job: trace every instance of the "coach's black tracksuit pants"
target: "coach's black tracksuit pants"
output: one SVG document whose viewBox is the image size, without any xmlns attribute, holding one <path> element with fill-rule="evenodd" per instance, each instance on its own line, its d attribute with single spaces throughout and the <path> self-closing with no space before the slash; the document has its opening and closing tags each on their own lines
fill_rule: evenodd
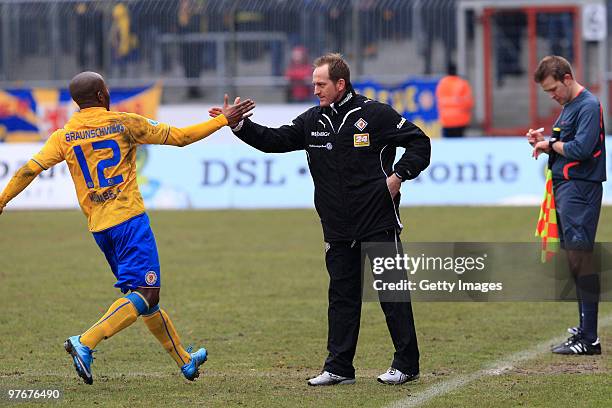
<svg viewBox="0 0 612 408">
<path fill-rule="evenodd" d="M 359 333 L 362 298 L 362 265 L 365 260 L 362 256 L 360 242 L 344 241 L 330 242 L 326 252 L 326 265 L 330 277 L 328 317 L 328 348 L 329 354 L 325 362 L 324 370 L 338 375 L 355 378 L 353 363 Z M 419 373 L 419 353 L 411 303 L 405 300 L 404 302 L 381 302 L 381 307 L 384 312 L 389 332 L 395 347 L 394 357 L 391 366 L 407 374 Z M 397 243 L 397 250 L 402 253 L 401 243 L 394 229 L 369 236 L 362 242 L 384 242 Z M 394 256 L 396 252 L 395 248 L 390 256 Z"/>
</svg>

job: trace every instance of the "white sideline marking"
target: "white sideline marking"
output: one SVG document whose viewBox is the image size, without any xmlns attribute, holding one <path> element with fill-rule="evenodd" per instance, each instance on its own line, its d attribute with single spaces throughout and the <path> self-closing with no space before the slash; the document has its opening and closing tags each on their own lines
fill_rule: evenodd
<svg viewBox="0 0 612 408">
<path fill-rule="evenodd" d="M 503 358 L 493 363 L 489 366 L 481 370 L 466 375 L 462 375 L 437 383 L 433 384 L 428 388 L 414 396 L 409 396 L 405 398 L 394 402 L 387 406 L 387 408 L 405 408 L 416 407 L 427 402 L 436 397 L 446 394 L 486 376 L 500 375 L 512 369 L 519 363 L 533 359 L 539 356 L 550 352 L 550 343 L 560 343 L 568 337 L 566 336 L 559 336 L 541 343 L 532 348 L 514 353 Z M 612 315 L 609 315 L 599 321 L 598 325 L 600 329 L 608 326 L 612 323 Z"/>
</svg>

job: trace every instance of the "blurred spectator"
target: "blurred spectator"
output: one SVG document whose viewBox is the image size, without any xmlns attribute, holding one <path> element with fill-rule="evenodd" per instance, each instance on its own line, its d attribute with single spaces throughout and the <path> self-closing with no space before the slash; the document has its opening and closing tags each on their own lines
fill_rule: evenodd
<svg viewBox="0 0 612 408">
<path fill-rule="evenodd" d="M 422 38 L 417 37 L 417 41 L 420 53 L 422 55 L 424 62 L 423 75 L 430 75 L 433 73 L 432 64 L 435 36 L 436 38 L 437 33 L 440 28 L 437 22 L 437 16 L 436 9 L 427 7 L 422 7 L 420 10 L 419 16 L 421 31 L 420 35 Z"/>
<path fill-rule="evenodd" d="M 378 44 L 381 28 L 381 22 L 379 6 L 376 0 L 363 0 L 358 4 L 360 9 L 359 12 L 360 25 L 359 34 L 361 37 L 361 45 L 363 49 L 363 56 L 366 58 L 376 57 L 378 53 Z"/>
<path fill-rule="evenodd" d="M 301 16 L 299 24 L 300 35 L 298 42 L 291 43 L 294 45 L 304 45 L 311 55 L 325 53 L 328 49 L 330 51 L 327 34 L 328 30 L 325 17 L 327 8 L 331 5 L 327 3 L 342 1 L 344 0 L 302 0 L 301 5 Z M 336 51 L 332 47 L 331 51 Z"/>
<path fill-rule="evenodd" d="M 130 17 L 128 9 L 124 3 L 119 3 L 114 6 L 112 14 L 113 18 L 110 34 L 113 66 L 113 71 L 118 71 L 119 76 L 125 77 L 132 74 L 127 72 L 131 64 L 134 59 L 137 51 L 138 43 L 136 36 L 132 33 L 130 25 Z"/>
<path fill-rule="evenodd" d="M 188 80 L 198 80 L 201 74 L 203 58 L 203 43 L 199 41 L 186 41 L 182 43 L 182 59 L 185 76 Z M 178 20 L 179 34 L 200 33 L 200 13 L 201 9 L 197 7 L 194 0 L 180 0 L 178 11 Z M 188 98 L 195 99 L 202 97 L 202 93 L 199 86 L 190 83 L 188 87 Z"/>
<path fill-rule="evenodd" d="M 95 4 L 83 2 L 80 2 L 75 5 L 77 36 L 76 34 L 77 50 L 77 59 L 80 70 L 98 70 L 101 68 L 103 59 L 103 13 L 97 8 Z"/>
<path fill-rule="evenodd" d="M 287 102 L 302 102 L 309 101 L 312 97 L 313 93 L 311 83 L 311 79 L 312 67 L 308 59 L 308 55 L 305 47 L 301 46 L 297 46 L 292 49 L 290 62 L 285 74 L 286 78 L 289 82 L 287 90 Z"/>
<path fill-rule="evenodd" d="M 343 0 L 330 0 L 328 7 L 327 18 L 328 16 L 327 26 L 329 31 L 330 37 L 329 39 L 330 49 L 335 52 L 344 52 L 347 40 L 347 36 L 346 34 L 349 21 L 348 17 L 350 10 L 350 4 Z"/>
<path fill-rule="evenodd" d="M 280 35 L 279 39 L 269 41 L 268 46 L 271 64 L 271 76 L 282 76 L 286 66 L 285 57 L 286 42 L 297 35 L 292 35 L 295 25 L 295 20 L 292 22 L 293 13 L 291 12 L 291 8 L 283 9 L 284 13 L 281 18 L 274 8 L 266 10 L 265 17 L 266 21 L 265 25 L 272 34 Z M 280 2 L 277 6 L 281 6 Z"/>
<path fill-rule="evenodd" d="M 453 63 L 450 63 L 447 70 L 448 75 L 441 79 L 436 89 L 436 98 L 440 121 L 443 128 L 443 137 L 463 137 L 465 129 L 471 122 L 471 112 L 473 105 L 473 99 L 471 87 L 467 81 L 461 77 L 457 76 L 456 67 Z"/>
<path fill-rule="evenodd" d="M 556 55 L 562 55 L 571 63 L 573 63 L 573 51 L 574 21 L 570 12 L 553 13 L 549 12 L 541 12 L 537 14 L 538 32 L 542 34 L 549 42 L 550 46 L 550 50 L 549 54 Z"/>
<path fill-rule="evenodd" d="M 236 31 L 241 32 L 266 32 L 266 24 L 265 17 L 261 9 L 261 5 L 256 2 L 236 2 L 239 4 L 239 8 L 236 12 L 235 19 Z M 241 43 L 239 48 L 241 57 L 244 61 L 254 61 L 261 58 L 263 49 L 261 42 L 248 42 L 246 43 Z"/>
<path fill-rule="evenodd" d="M 170 32 L 176 25 L 174 20 L 169 21 L 168 16 L 175 16 L 177 5 L 163 0 L 134 0 L 130 2 L 131 26 L 131 30 L 139 40 L 139 44 L 143 44 L 139 48 L 139 61 L 146 63 L 151 70 L 158 62 L 161 66 L 161 69 L 167 68 L 165 52 L 166 53 L 165 47 L 158 48 L 157 38 L 160 34 Z M 142 64 L 141 67 L 144 71 L 146 65 Z M 157 62 L 155 58 L 162 56 Z"/>
<path fill-rule="evenodd" d="M 525 72 L 521 66 L 521 60 L 523 35 L 527 22 L 524 11 L 512 12 L 503 11 L 495 15 L 495 21 L 497 30 L 495 32 L 495 48 L 497 51 L 497 86 L 503 86 L 504 77 L 508 75 L 521 75 Z"/>
<path fill-rule="evenodd" d="M 424 62 L 423 75 L 430 75 L 440 72 L 441 68 L 434 68 L 434 51 L 437 47 L 438 42 L 442 44 L 444 48 L 444 66 L 451 64 L 451 57 L 456 47 L 456 25 L 455 20 L 456 10 L 454 2 L 448 4 L 443 8 L 438 7 L 434 2 L 424 2 L 419 8 L 418 16 L 420 27 L 420 35 L 417 35 L 418 46 Z"/>
</svg>

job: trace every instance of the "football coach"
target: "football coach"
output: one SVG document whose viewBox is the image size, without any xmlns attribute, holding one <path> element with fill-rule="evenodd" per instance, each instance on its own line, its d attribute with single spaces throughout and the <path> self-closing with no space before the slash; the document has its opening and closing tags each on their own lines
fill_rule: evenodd
<svg viewBox="0 0 612 408">
<path fill-rule="evenodd" d="M 429 139 L 422 130 L 402 117 L 390 106 L 356 94 L 351 84 L 349 66 L 340 54 L 327 54 L 314 61 L 313 81 L 314 93 L 321 103 L 295 118 L 290 125 L 270 128 L 245 119 L 232 129 L 236 136 L 253 147 L 264 152 L 275 153 L 305 150 L 315 189 L 314 203 L 321 220 L 326 246 L 326 264 L 330 279 L 328 315 L 328 355 L 321 373 L 307 382 L 313 386 L 355 383 L 355 371 L 353 363 L 359 332 L 362 297 L 362 270 L 361 242 L 390 242 L 398 252 L 402 249 L 398 238 L 402 228 L 399 215 L 400 189 L 402 182 L 416 178 L 429 164 L 431 149 Z M 395 349 L 391 367 L 377 379 L 380 383 L 401 384 L 419 377 L 419 353 L 411 302 L 380 302 Z M 396 147 L 405 147 L 405 152 L 395 165 Z M 220 114 L 222 108 L 216 107 L 209 111 L 212 117 Z"/>
</svg>

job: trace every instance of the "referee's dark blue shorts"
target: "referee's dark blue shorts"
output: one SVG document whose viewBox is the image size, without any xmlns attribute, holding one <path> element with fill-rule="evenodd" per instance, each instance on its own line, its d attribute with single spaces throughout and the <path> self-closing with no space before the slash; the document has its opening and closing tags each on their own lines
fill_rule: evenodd
<svg viewBox="0 0 612 408">
<path fill-rule="evenodd" d="M 603 188 L 602 183 L 577 180 L 554 181 L 554 195 L 557 213 L 557 220 L 560 238 L 561 248 L 568 250 L 581 250 L 592 251 L 594 246 L 596 232 L 600 214 Z"/>
</svg>

